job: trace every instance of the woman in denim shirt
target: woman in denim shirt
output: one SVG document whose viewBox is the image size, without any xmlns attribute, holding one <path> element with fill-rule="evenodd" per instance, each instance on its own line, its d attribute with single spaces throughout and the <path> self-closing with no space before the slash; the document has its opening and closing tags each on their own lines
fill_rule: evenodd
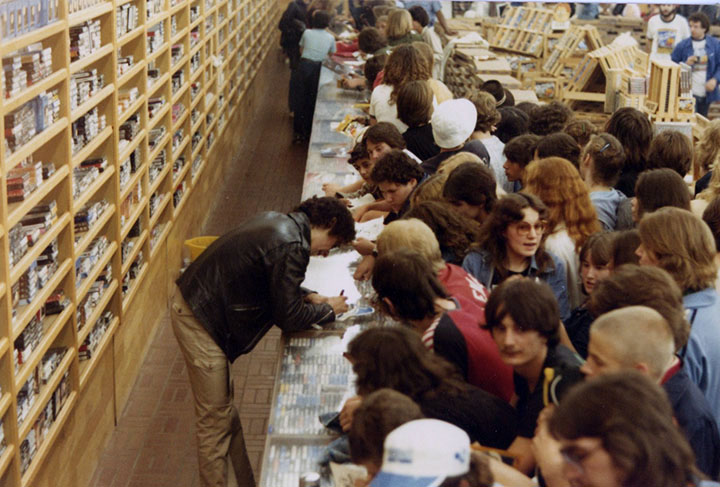
<svg viewBox="0 0 720 487">
<path fill-rule="evenodd" d="M 523 193 L 513 193 L 505 196 L 498 201 L 483 225 L 477 246 L 472 249 L 464 259 L 462 267 L 476 278 L 490 290 L 506 279 L 517 275 L 535 278 L 547 282 L 552 289 L 557 299 L 562 320 L 568 318 L 570 314 L 565 266 L 558 258 L 544 250 L 545 226 L 548 210 L 541 200 L 532 195 Z"/>
</svg>

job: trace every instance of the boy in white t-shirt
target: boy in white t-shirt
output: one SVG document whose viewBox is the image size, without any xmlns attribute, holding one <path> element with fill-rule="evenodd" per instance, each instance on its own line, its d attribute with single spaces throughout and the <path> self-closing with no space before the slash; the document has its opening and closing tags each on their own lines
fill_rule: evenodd
<svg viewBox="0 0 720 487">
<path fill-rule="evenodd" d="M 660 7 L 660 14 L 653 16 L 648 22 L 646 38 L 653 39 L 650 54 L 651 60 L 656 59 L 661 59 L 670 60 L 670 56 L 673 50 L 678 43 L 683 40 L 690 37 L 690 30 L 687 20 L 682 16 L 676 13 L 677 5 L 663 4 Z"/>
</svg>

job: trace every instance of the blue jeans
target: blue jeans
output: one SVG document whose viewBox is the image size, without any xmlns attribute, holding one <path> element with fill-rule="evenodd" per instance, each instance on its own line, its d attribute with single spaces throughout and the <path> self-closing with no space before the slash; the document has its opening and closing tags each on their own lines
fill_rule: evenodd
<svg viewBox="0 0 720 487">
<path fill-rule="evenodd" d="M 707 117 L 710 102 L 708 102 L 707 97 L 700 97 L 693 95 L 695 102 L 695 112 L 704 116 Z"/>
</svg>

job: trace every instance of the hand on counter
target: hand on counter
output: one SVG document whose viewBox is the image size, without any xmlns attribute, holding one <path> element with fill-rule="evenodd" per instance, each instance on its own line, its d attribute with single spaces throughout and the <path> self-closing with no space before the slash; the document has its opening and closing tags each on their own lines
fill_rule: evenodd
<svg viewBox="0 0 720 487">
<path fill-rule="evenodd" d="M 348 297 L 344 296 L 336 296 L 334 297 L 325 297 L 327 303 L 331 305 L 336 316 L 341 314 L 349 310 L 349 306 L 346 302 Z"/>
<path fill-rule="evenodd" d="M 322 189 L 325 195 L 326 196 L 330 197 L 334 197 L 336 194 L 340 192 L 342 188 L 340 185 L 331 183 L 325 183 L 322 185 Z"/>
<path fill-rule="evenodd" d="M 358 396 L 355 396 L 348 399 L 343 406 L 342 411 L 341 409 L 339 420 L 340 420 L 340 424 L 344 432 L 348 432 L 350 430 L 355 411 L 360 405 L 362 401 L 362 397 Z"/>
<path fill-rule="evenodd" d="M 371 255 L 375 247 L 375 243 L 365 238 L 362 237 L 355 240 L 352 244 L 355 250 L 359 253 L 364 256 Z"/>
<path fill-rule="evenodd" d="M 368 280 L 372 277 L 372 273 L 375 261 L 375 257 L 371 255 L 366 255 L 359 264 L 353 276 L 357 280 L 363 281 Z"/>
</svg>

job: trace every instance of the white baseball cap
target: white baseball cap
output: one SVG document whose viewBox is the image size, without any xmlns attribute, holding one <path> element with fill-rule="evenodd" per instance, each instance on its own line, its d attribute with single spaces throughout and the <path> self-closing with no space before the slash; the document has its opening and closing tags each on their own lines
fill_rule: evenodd
<svg viewBox="0 0 720 487">
<path fill-rule="evenodd" d="M 441 148 L 450 149 L 457 147 L 465 143 L 474 131 L 477 121 L 477 111 L 475 105 L 467 99 L 460 98 L 446 101 L 438 105 L 434 110 L 431 120 L 432 131 L 435 143 Z"/>
<path fill-rule="evenodd" d="M 470 439 L 463 430 L 449 423 L 434 419 L 421 419 L 406 423 L 392 431 L 385 439 L 383 460 L 381 470 L 370 483 L 370 487 L 437 487 L 447 478 L 465 474 L 469 471 L 470 459 Z"/>
</svg>

